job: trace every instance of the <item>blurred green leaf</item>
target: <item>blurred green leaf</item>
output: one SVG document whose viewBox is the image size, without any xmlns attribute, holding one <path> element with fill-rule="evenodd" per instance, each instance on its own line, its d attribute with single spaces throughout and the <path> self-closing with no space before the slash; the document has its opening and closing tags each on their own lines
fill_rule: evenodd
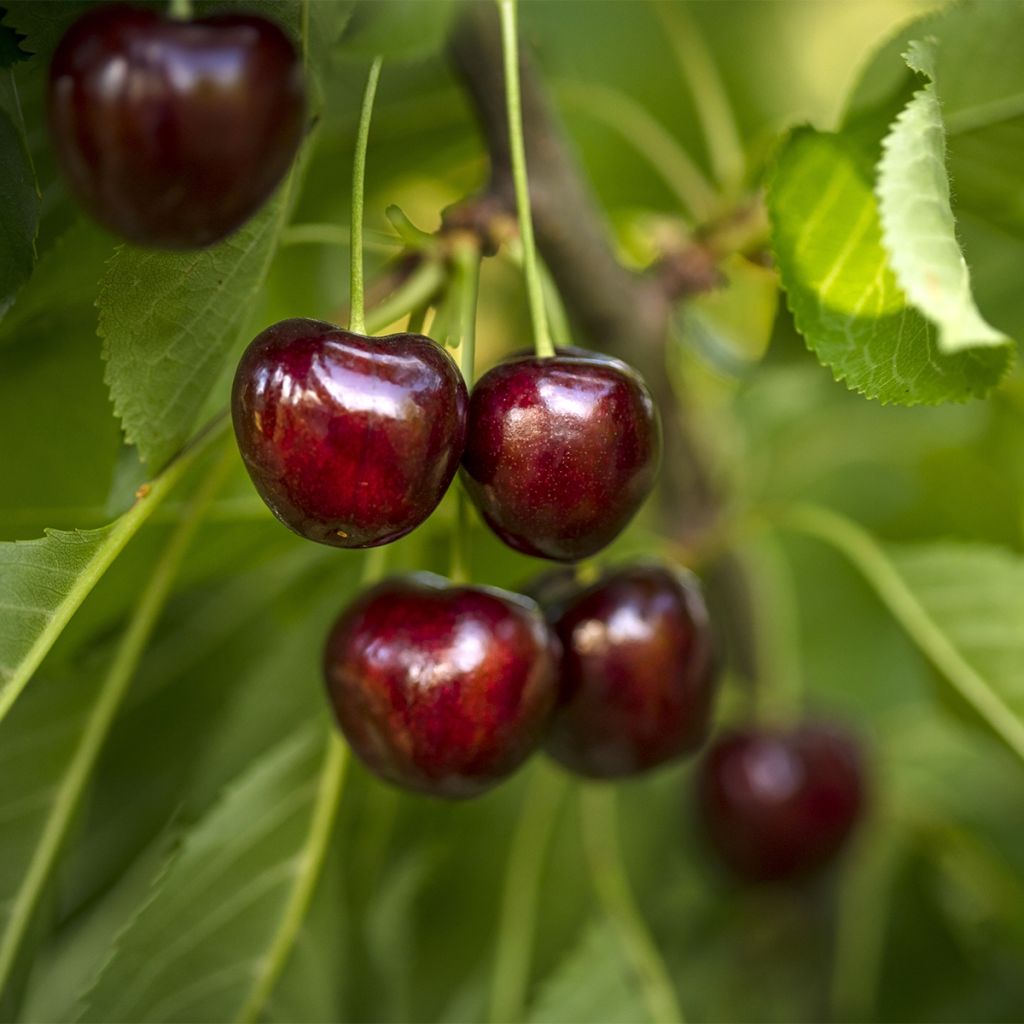
<svg viewBox="0 0 1024 1024">
<path fill-rule="evenodd" d="M 383 56 L 388 59 L 404 59 L 418 57 L 440 49 L 445 39 L 450 23 L 459 7 L 455 0 L 375 0 L 375 3 L 358 3 L 341 39 L 341 48 L 345 52 L 367 57 Z"/>
<path fill-rule="evenodd" d="M 768 202 L 773 224 L 773 244 L 789 306 L 805 341 L 838 380 L 867 397 L 907 405 L 962 400 L 987 393 L 1001 379 L 1010 359 L 1005 348 L 981 348 L 944 354 L 938 346 L 935 329 L 908 302 L 891 269 L 882 240 L 877 202 L 859 151 L 840 135 L 819 133 L 806 128 L 792 134 L 778 159 L 769 190 Z"/>
<path fill-rule="evenodd" d="M 1024 560 L 1014 553 L 980 545 L 935 544 L 882 547 L 855 524 L 824 509 L 807 507 L 794 510 L 785 518 L 785 523 L 835 546 L 858 568 L 889 610 L 941 676 L 999 739 L 1024 762 L 1024 679 L 1019 668 L 1024 662 Z"/>
<path fill-rule="evenodd" d="M 0 621 L 0 721 L 6 715 L 51 647 L 86 597 L 135 533 L 151 515 L 204 448 L 199 443 L 152 482 L 128 512 L 106 527 L 88 531 L 49 531 L 43 539 L 0 543 L 0 591 L 4 614 Z M 211 431 L 203 441 L 216 435 Z"/>
<path fill-rule="evenodd" d="M 603 1024 L 643 1024 L 651 1019 L 641 987 L 633 976 L 622 949 L 620 939 L 614 927 L 606 921 L 598 920 L 588 925 L 575 948 L 570 951 L 556 971 L 541 984 L 537 997 L 529 1012 L 528 1021 L 532 1024 L 588 1024 L 599 1021 Z"/>
<path fill-rule="evenodd" d="M 259 1017 L 301 922 L 295 894 L 309 894 L 320 867 L 344 763 L 341 743 L 327 734 L 321 722 L 288 738 L 261 758 L 229 789 L 222 801 L 188 835 L 135 920 L 120 938 L 116 949 L 84 1002 L 83 1021 L 202 1021 L 253 1020 Z"/>
</svg>

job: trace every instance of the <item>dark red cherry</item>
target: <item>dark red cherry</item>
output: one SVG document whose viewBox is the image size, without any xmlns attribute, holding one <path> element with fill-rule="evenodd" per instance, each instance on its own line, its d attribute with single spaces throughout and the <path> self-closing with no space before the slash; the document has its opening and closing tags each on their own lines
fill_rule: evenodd
<svg viewBox="0 0 1024 1024">
<path fill-rule="evenodd" d="M 859 747 L 847 733 L 833 726 L 805 724 L 793 729 L 749 729 L 728 734 L 714 743 L 698 771 L 698 804 L 704 827 L 717 854 L 738 877 L 755 882 L 786 880 L 805 874 L 827 863 L 839 852 L 862 813 L 864 802 L 863 766 Z"/>
<path fill-rule="evenodd" d="M 437 576 L 421 574 L 385 581 L 356 600 L 339 618 L 328 638 L 324 664 L 328 691 L 337 719 L 352 748 L 375 773 L 393 783 L 438 797 L 459 798 L 479 795 L 512 773 L 542 742 L 556 697 L 556 644 L 536 603 L 513 594 L 481 587 L 454 586 Z"/>
<path fill-rule="evenodd" d="M 510 546 L 527 554 L 563 561 L 579 560 L 603 548 L 626 526 L 652 488 L 660 454 L 660 425 L 649 391 L 638 374 L 622 362 L 606 357 L 561 353 L 548 359 L 518 355 L 499 364 L 480 379 L 471 395 L 463 475 L 468 489 L 488 525 Z"/>
<path fill-rule="evenodd" d="M 444 350 L 428 338 L 413 333 L 369 338 L 315 320 L 289 319 L 267 328 L 250 343 L 236 370 L 232 399 L 233 422 L 240 452 L 257 490 L 280 521 L 297 533 L 312 540 L 340 547 L 371 547 L 396 540 L 423 522 L 438 505 L 456 472 L 465 437 L 467 390 L 456 364 Z"/>
<path fill-rule="evenodd" d="M 636 775 L 693 751 L 705 738 L 709 725 L 715 689 L 714 655 L 707 611 L 695 577 L 643 564 L 614 571 L 567 603 L 555 621 L 555 631 L 563 647 L 560 700 L 546 749 L 567 768 L 585 776 L 606 778 Z"/>
<path fill-rule="evenodd" d="M 116 4 L 92 9 L 75 22 L 58 45 L 50 67 L 49 120 L 53 149 L 71 189 L 101 224 L 139 246 L 186 250 L 214 244 L 239 227 L 269 196 L 289 168 L 304 134 L 305 94 L 301 62 L 287 36 L 272 22 L 254 15 L 229 13 L 191 21 L 168 19 L 151 10 Z"/>
</svg>

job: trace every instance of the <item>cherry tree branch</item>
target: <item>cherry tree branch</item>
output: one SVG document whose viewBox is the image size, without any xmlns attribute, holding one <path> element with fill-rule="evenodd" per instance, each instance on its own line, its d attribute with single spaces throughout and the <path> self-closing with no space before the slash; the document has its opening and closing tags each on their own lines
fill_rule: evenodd
<svg viewBox="0 0 1024 1024">
<path fill-rule="evenodd" d="M 713 527 L 722 500 L 717 485 L 686 419 L 685 406 L 678 401 L 664 360 L 674 302 L 690 293 L 705 290 L 717 283 L 717 270 L 706 261 L 684 258 L 662 263 L 646 273 L 635 273 L 617 261 L 603 217 L 527 56 L 521 58 L 522 109 L 537 243 L 572 318 L 589 345 L 624 359 L 643 373 L 662 412 L 666 438 L 661 498 L 663 529 L 687 544 Z M 449 44 L 451 61 L 474 106 L 491 160 L 491 177 L 484 194 L 468 204 L 482 220 L 515 211 L 503 86 L 502 57 L 497 15 L 491 2 L 468 3 Z M 464 208 L 452 212 L 452 220 L 462 226 L 474 216 Z"/>
<path fill-rule="evenodd" d="M 659 497 L 661 528 L 671 539 L 699 548 L 702 538 L 714 533 L 724 505 L 724 495 L 687 415 L 686 405 L 666 366 L 666 348 L 675 303 L 719 284 L 714 248 L 696 242 L 692 248 L 662 261 L 646 273 L 635 273 L 617 261 L 603 216 L 568 145 L 565 135 L 526 54 L 521 52 L 520 69 L 523 119 L 535 234 L 542 255 L 577 328 L 594 348 L 616 355 L 637 368 L 646 379 L 661 411 L 664 428 L 664 456 Z M 515 205 L 504 93 L 501 41 L 495 4 L 480 0 L 466 4 L 449 44 L 450 60 L 475 109 L 491 162 L 490 180 L 483 194 L 449 212 L 450 227 L 474 228 L 489 247 L 495 222 L 514 216 Z M 709 597 L 726 634 L 724 639 L 737 670 L 753 680 L 756 661 L 749 621 L 750 590 L 742 564 L 728 552 L 709 568 Z"/>
</svg>

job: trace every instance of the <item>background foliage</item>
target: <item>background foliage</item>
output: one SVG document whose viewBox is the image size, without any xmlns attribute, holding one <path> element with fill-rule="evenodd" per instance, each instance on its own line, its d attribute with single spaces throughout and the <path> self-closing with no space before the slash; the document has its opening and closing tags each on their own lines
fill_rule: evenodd
<svg viewBox="0 0 1024 1024">
<path fill-rule="evenodd" d="M 370 55 L 386 54 L 369 158 L 370 269 L 400 249 L 383 211 L 393 203 L 430 231 L 443 209 L 481 186 L 488 167 L 470 110 L 443 57 L 453 3 L 310 3 L 308 55 L 319 122 L 290 178 L 266 209 L 224 245 L 200 254 L 156 255 L 124 247 L 81 218 L 54 175 L 41 109 L 48 53 L 82 5 L 17 0 L 0 23 L 0 1003 L 10 1020 L 440 1020 L 625 1021 L 665 1018 L 665 979 L 690 1020 L 1021 1020 L 1024 1004 L 1024 381 L 1012 361 L 1024 324 L 1018 277 L 1024 263 L 1022 5 L 980 2 L 941 10 L 905 2 L 692 4 L 566 2 L 524 5 L 523 30 L 627 262 L 644 263 L 669 238 L 765 189 L 775 267 L 736 251 L 724 260 L 725 286 L 680 308 L 669 361 L 731 497 L 725 540 L 753 581 L 761 712 L 784 715 L 798 707 L 851 720 L 871 750 L 873 809 L 852 853 L 831 874 L 795 889 L 744 891 L 716 872 L 691 824 L 687 764 L 610 790 L 570 783 L 542 760 L 484 800 L 449 806 L 393 792 L 351 763 L 338 802 L 318 665 L 324 629 L 359 584 L 365 556 L 306 545 L 279 527 L 255 496 L 217 416 L 239 351 L 255 331 L 281 316 L 344 317 L 348 170 L 360 87 Z M 478 365 L 485 366 L 529 336 L 518 271 L 504 254 L 484 264 Z M 389 567 L 446 570 L 451 501 L 390 553 Z M 474 527 L 471 569 L 488 584 L 520 586 L 537 568 Z M 677 554 L 649 517 L 606 554 Z M 722 720 L 750 713 L 747 681 L 724 682 Z M 258 4 L 300 36 L 304 8 L 290 1 Z"/>
</svg>

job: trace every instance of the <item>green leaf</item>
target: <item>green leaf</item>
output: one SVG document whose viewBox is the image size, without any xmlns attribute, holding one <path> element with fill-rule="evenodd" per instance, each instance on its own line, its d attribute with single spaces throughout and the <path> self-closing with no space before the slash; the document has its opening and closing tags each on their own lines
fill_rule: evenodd
<svg viewBox="0 0 1024 1024">
<path fill-rule="evenodd" d="M 100 753 L 173 584 L 180 565 L 206 509 L 234 460 L 229 451 L 216 463 L 181 518 L 138 599 L 98 690 L 82 685 L 67 703 L 74 709 L 80 689 L 91 695 L 87 715 L 78 719 L 65 751 L 52 753 L 47 765 L 61 767 L 55 778 L 30 805 L 35 812 L 31 823 L 19 822 L 19 856 L 3 858 L 3 863 L 15 871 L 7 884 L 0 884 L 0 990 L 5 989 L 39 904 L 46 889 Z M 17 720 L 1 730 L 6 737 L 0 749 L 25 747 L 25 731 Z M 35 767 L 30 760 L 22 770 L 4 774 L 23 787 L 25 778 L 35 778 Z M 29 727 L 29 751 L 39 739 Z M 10 833 L 0 829 L 0 839 Z"/>
<path fill-rule="evenodd" d="M 973 290 L 984 319 L 1015 338 L 1024 337 L 1024 307 L 1020 302 L 1017 278 L 1011 269 L 1024 260 L 1024 206 L 1020 201 L 1019 178 L 1020 154 L 1024 145 L 1024 72 L 1015 45 L 1024 29 L 1024 7 L 1015 3 L 967 3 L 952 4 L 905 27 L 868 62 L 852 95 L 845 120 L 848 125 L 869 115 L 873 108 L 888 101 L 904 87 L 908 73 L 900 58 L 916 40 L 927 39 L 933 56 L 934 81 L 946 133 L 946 162 L 953 187 L 954 208 L 963 248 L 971 273 Z"/>
<path fill-rule="evenodd" d="M 83 1021 L 203 1021 L 254 1020 L 260 1014 L 296 935 L 323 860 L 343 775 L 346 748 L 319 723 L 300 730 L 261 758 L 226 793 L 222 801 L 188 835 L 147 902 L 125 933 L 86 999 Z"/>
<path fill-rule="evenodd" d="M 98 304 L 100 310 L 99 327 L 107 363 L 106 377 L 116 412 L 123 425 L 127 441 L 137 446 L 141 457 L 153 468 L 159 468 L 185 445 L 231 351 L 237 346 L 269 269 L 288 210 L 294 171 L 272 200 L 236 234 L 213 248 L 181 254 L 140 250 L 125 245 L 118 249 L 101 282 Z"/>
<path fill-rule="evenodd" d="M 934 80 L 934 45 L 914 42 L 906 56 L 907 65 L 928 79 L 897 118 L 883 142 L 883 155 L 878 167 L 877 189 L 883 238 L 893 272 L 909 301 L 938 327 L 938 345 L 945 354 L 982 346 L 1008 346 L 1009 340 L 985 321 L 974 303 L 968 269 L 958 243 L 945 162 L 945 130 Z"/>
<path fill-rule="evenodd" d="M 973 348 L 946 355 L 939 347 L 935 329 L 907 300 L 891 268 L 882 241 L 878 207 L 862 156 L 853 143 L 841 136 L 802 128 L 792 135 L 779 156 L 768 194 L 774 246 L 783 285 L 798 329 L 821 362 L 832 370 L 834 377 L 867 397 L 907 405 L 956 401 L 983 395 L 999 382 L 1009 363 L 1009 351 L 1004 348 Z"/>
<path fill-rule="evenodd" d="M 100 529 L 87 531 L 49 531 L 44 538 L 0 544 L 0 666 L 0 717 L 2 721 L 48 651 L 91 590 L 145 521 L 149 518 L 217 431 L 212 431 L 150 484 L 130 509 L 116 521 Z"/>
<path fill-rule="evenodd" d="M 0 24 L 0 71 L 8 69 L 15 64 L 28 59 L 30 55 L 21 49 L 20 43 L 24 40 L 24 36 L 8 25 Z"/>
<path fill-rule="evenodd" d="M 139 516 L 136 511 L 97 531 L 48 531 L 46 538 L 30 541 L 17 541 L 0 545 L 0 592 L 3 596 L 2 615 L 0 619 L 0 720 L 5 715 L 63 628 L 134 531 L 132 521 Z M 143 501 L 136 508 L 147 508 L 151 502 Z"/>
<path fill-rule="evenodd" d="M 10 71 L 0 69 L 0 318 L 7 311 L 16 292 L 31 275 L 35 259 L 35 241 L 39 218 L 39 197 L 32 163 L 27 147 L 13 75 Z"/>
<path fill-rule="evenodd" d="M 854 523 L 827 510 L 808 506 L 793 511 L 784 522 L 835 546 L 857 567 L 895 618 L 957 696 L 971 708 L 988 729 L 1024 761 L 1024 588 L 1024 557 L 992 546 L 945 543 L 883 547 Z"/>
<path fill-rule="evenodd" d="M 83 323 L 87 334 L 94 334 L 96 322 L 94 303 L 103 265 L 113 252 L 113 240 L 89 222 L 79 220 L 40 259 L 37 269 L 30 282 L 19 294 L 17 300 L 0 326 L 0 346 L 12 344 L 31 344 L 26 335 L 32 332 L 67 330 L 70 325 L 62 322 L 74 317 Z"/>
<path fill-rule="evenodd" d="M 530 1024 L 589 1024 L 599 1021 L 603 1024 L 641 1024 L 652 1019 L 640 987 L 631 973 L 615 929 L 606 921 L 594 921 L 586 929 L 578 943 L 552 975 L 543 982 L 528 1017 Z"/>
<path fill-rule="evenodd" d="M 0 962 L 0 989 L 10 999 L 12 989 L 18 987 L 20 966 L 29 961 L 31 950 L 20 949 L 31 923 L 39 885 L 29 874 L 30 866 L 36 858 L 70 760 L 92 704 L 100 689 L 100 679 L 82 679 L 71 673 L 39 681 L 15 707 L 0 728 Z"/>
</svg>

